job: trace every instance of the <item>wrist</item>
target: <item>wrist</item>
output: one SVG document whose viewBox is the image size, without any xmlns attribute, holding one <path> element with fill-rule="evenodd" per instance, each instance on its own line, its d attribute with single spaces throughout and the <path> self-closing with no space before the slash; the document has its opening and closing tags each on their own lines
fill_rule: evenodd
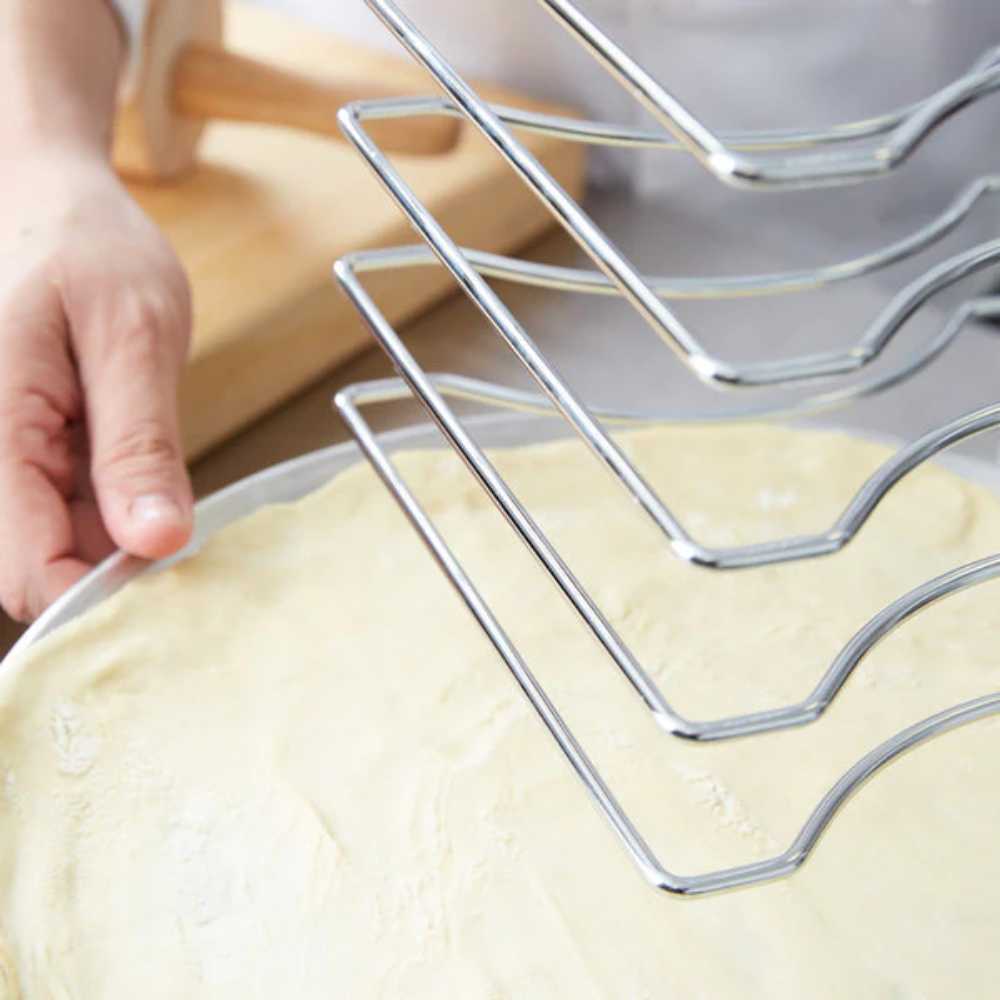
<svg viewBox="0 0 1000 1000">
<path fill-rule="evenodd" d="M 9 222 L 11 218 L 27 218 L 33 231 L 43 233 L 89 211 L 93 203 L 100 202 L 120 183 L 105 153 L 71 144 L 27 143 L 22 151 L 0 163 L 0 214 Z"/>
<path fill-rule="evenodd" d="M 0 90 L 4 95 L 4 114 L 0 120 L 0 146 L 4 151 L 4 160 L 38 158 L 50 152 L 66 156 L 93 159 L 108 155 L 116 101 L 117 83 L 125 48 L 122 32 L 107 0 L 75 0 L 69 5 L 60 0 L 10 0 L 0 7 Z"/>
<path fill-rule="evenodd" d="M 111 170 L 110 147 L 103 141 L 91 136 L 62 132 L 55 134 L 34 132 L 30 130 L 18 130 L 7 137 L 4 157 L 0 158 L 0 177 L 8 182 L 23 178 L 27 180 L 36 175 L 41 183 L 57 171 L 84 172 L 90 173 L 102 170 Z"/>
<path fill-rule="evenodd" d="M 0 178 L 8 194 L 14 189 L 32 184 L 38 192 L 43 192 L 57 183 L 68 186 L 77 179 L 85 180 L 114 173 L 108 150 L 100 144 L 87 141 L 74 141 L 72 137 L 38 137 L 26 135 L 10 143 L 8 155 L 0 159 Z"/>
</svg>

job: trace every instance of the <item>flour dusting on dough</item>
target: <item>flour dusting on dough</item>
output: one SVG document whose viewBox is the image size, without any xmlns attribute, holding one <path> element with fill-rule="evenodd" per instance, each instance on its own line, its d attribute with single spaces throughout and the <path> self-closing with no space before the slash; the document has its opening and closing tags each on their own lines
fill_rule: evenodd
<svg viewBox="0 0 1000 1000">
<path fill-rule="evenodd" d="M 759 824 L 754 821 L 741 801 L 718 777 L 703 769 L 678 762 L 673 765 L 674 770 L 691 790 L 693 800 L 708 811 L 722 828 L 731 830 L 741 836 L 751 839 L 762 849 L 772 849 L 775 845 L 773 839 Z"/>
<path fill-rule="evenodd" d="M 76 707 L 69 702 L 56 705 L 52 713 L 50 724 L 51 735 L 57 754 L 59 772 L 64 775 L 76 777 L 85 775 L 93 766 L 99 752 L 99 739 L 96 734 L 89 730 Z"/>
<path fill-rule="evenodd" d="M 757 502 L 760 509 L 766 512 L 788 510 L 798 502 L 798 496 L 795 491 L 763 488 L 757 493 Z"/>
</svg>

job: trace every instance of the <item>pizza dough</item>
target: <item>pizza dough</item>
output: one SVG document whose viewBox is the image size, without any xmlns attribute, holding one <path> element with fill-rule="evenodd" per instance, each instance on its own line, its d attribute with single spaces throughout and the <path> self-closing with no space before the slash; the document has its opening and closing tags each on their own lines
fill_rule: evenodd
<svg viewBox="0 0 1000 1000">
<path fill-rule="evenodd" d="M 805 868 L 784 883 L 688 902 L 656 892 L 643 881 L 498 660 L 372 472 L 360 465 L 300 504 L 266 509 L 221 534 L 186 564 L 143 579 L 5 668 L 0 677 L 0 933 L 0 996 L 60 1000 L 461 998 L 465 1000 L 993 997 L 991 962 L 1000 933 L 1000 880 L 995 848 L 1000 815 L 1000 724 L 987 719 L 926 745 L 882 773 L 847 806 Z M 432 452 L 402 457 L 402 468 L 624 804 L 669 868 L 690 873 L 764 857 L 786 846 L 822 793 L 862 753 L 910 722 L 1000 687 L 1000 589 L 991 583 L 941 602 L 888 638 L 859 669 L 829 713 L 812 727 L 725 744 L 697 745 L 665 736 L 452 455 Z M 498 454 L 499 465 L 678 709 L 701 719 L 802 698 L 847 638 L 886 602 L 933 575 L 992 552 L 1000 541 L 1000 502 L 941 469 L 924 469 L 902 483 L 845 553 L 813 562 L 721 574 L 684 565 L 576 442 Z M 672 429 L 626 435 L 626 448 L 700 540 L 746 542 L 827 527 L 885 449 L 835 434 L 748 427 Z"/>
</svg>

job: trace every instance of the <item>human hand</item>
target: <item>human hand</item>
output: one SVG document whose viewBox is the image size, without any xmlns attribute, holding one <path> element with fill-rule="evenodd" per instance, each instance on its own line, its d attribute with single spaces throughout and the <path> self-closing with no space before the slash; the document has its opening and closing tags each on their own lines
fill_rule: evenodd
<svg viewBox="0 0 1000 1000">
<path fill-rule="evenodd" d="M 0 604 L 14 619 L 31 620 L 115 547 L 146 558 L 167 556 L 188 541 L 192 522 L 192 497 L 179 439 L 176 390 L 186 354 L 190 327 L 190 301 L 187 280 L 171 248 L 101 158 L 52 150 L 0 166 Z"/>
</svg>

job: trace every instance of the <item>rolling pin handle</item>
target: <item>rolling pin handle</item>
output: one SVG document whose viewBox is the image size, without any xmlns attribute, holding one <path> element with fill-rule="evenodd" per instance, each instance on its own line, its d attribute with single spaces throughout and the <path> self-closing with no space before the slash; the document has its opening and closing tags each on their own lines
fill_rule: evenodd
<svg viewBox="0 0 1000 1000">
<path fill-rule="evenodd" d="M 213 43 L 193 42 L 186 45 L 178 55 L 173 71 L 172 100 L 175 112 L 185 117 L 206 120 L 217 119 L 285 126 L 324 136 L 341 138 L 335 113 L 343 105 L 356 100 L 391 96 L 375 82 L 362 79 L 321 80 L 288 71 L 227 50 Z M 375 140 L 389 152 L 422 155 L 439 155 L 455 147 L 460 126 L 457 120 L 445 117 L 427 117 L 370 122 L 367 126 Z"/>
</svg>

